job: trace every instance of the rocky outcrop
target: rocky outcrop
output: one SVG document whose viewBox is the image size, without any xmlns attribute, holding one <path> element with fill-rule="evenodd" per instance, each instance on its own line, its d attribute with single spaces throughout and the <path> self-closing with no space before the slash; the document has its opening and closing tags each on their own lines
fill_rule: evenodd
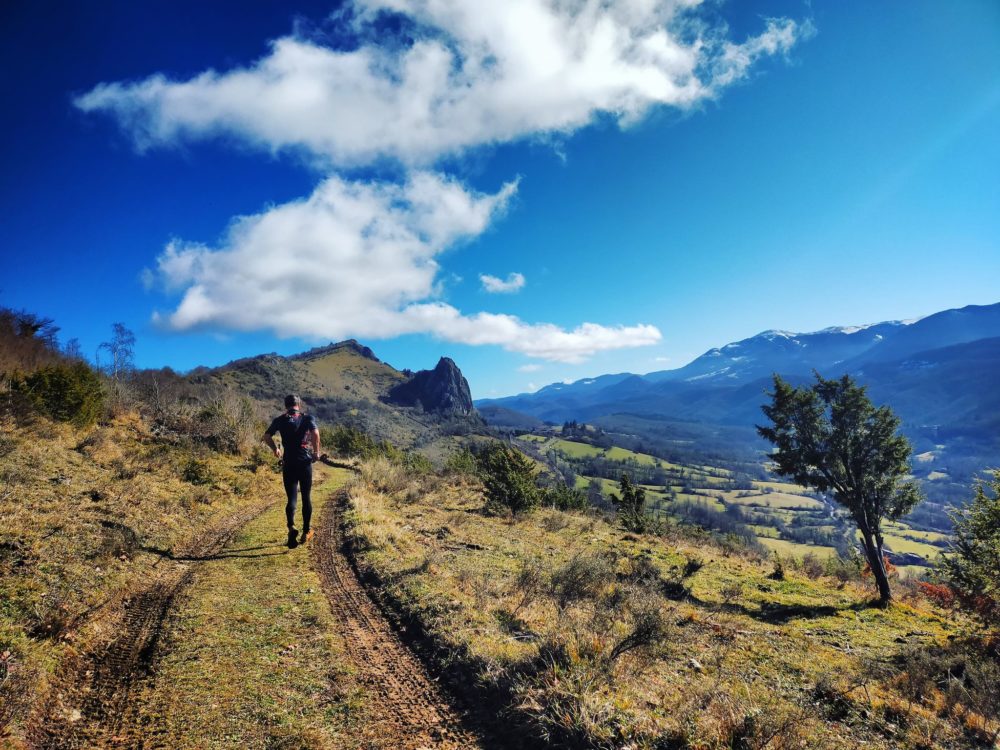
<svg viewBox="0 0 1000 750">
<path fill-rule="evenodd" d="M 424 411 L 446 415 L 469 416 L 475 413 L 472 401 L 471 392 L 467 381 L 454 361 L 443 356 L 433 370 L 419 371 L 408 380 L 392 389 L 389 395 L 389 402 L 396 405 L 421 407 Z"/>
</svg>

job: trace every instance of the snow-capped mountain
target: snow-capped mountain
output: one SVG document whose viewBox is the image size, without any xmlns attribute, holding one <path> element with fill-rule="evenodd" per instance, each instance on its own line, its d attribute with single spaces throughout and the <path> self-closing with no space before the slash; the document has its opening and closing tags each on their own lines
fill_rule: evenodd
<svg viewBox="0 0 1000 750">
<path fill-rule="evenodd" d="M 682 368 L 651 373 L 644 377 L 651 382 L 679 381 L 692 382 L 702 381 L 743 382 L 779 372 L 785 374 L 810 373 L 814 368 L 822 372 L 838 364 L 855 358 L 873 349 L 907 325 L 904 321 L 891 321 L 866 326 L 832 327 L 815 332 L 799 333 L 777 330 L 768 330 L 749 338 L 712 349 Z"/>
</svg>

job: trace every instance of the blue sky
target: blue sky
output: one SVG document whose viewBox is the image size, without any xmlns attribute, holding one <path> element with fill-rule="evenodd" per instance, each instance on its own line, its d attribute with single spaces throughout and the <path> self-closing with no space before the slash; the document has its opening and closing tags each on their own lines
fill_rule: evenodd
<svg viewBox="0 0 1000 750">
<path fill-rule="evenodd" d="M 183 369 L 267 351 L 287 353 L 354 334 L 396 367 L 428 368 L 443 354 L 458 361 L 478 397 L 510 394 L 555 381 L 621 371 L 643 372 L 680 366 L 706 349 L 771 328 L 801 330 L 919 316 L 951 307 L 1000 301 L 1000 7 L 994 2 L 731 2 L 648 16 L 622 5 L 605 18 L 547 15 L 541 0 L 496 5 L 495 17 L 464 13 L 476 3 L 453 0 L 437 15 L 421 15 L 421 4 L 399 1 L 404 14 L 388 15 L 372 0 L 367 15 L 328 3 L 195 3 L 7 3 L 0 12 L 4 149 L 0 183 L 1 303 L 49 315 L 91 353 L 117 320 L 136 330 L 138 364 Z M 590 58 L 541 55 L 537 29 Z M 521 288 L 491 294 L 479 276 L 508 279 L 523 276 Z M 424 49 L 422 75 L 407 79 L 400 63 Z M 437 109 L 428 117 L 411 101 L 425 94 Z M 549 25 L 503 17 L 514 7 Z M 611 53 L 600 42 L 608 27 L 618 33 Z M 383 67 L 354 66 L 363 53 Z"/>
</svg>

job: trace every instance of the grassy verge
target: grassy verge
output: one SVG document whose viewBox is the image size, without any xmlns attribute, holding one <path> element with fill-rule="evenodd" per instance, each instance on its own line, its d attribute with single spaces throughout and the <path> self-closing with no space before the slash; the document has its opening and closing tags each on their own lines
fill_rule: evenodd
<svg viewBox="0 0 1000 750">
<path fill-rule="evenodd" d="M 596 518 L 544 510 L 518 522 L 483 515 L 479 485 L 470 479 L 407 478 L 387 465 L 367 467 L 350 491 L 349 533 L 361 568 L 381 582 L 403 617 L 417 621 L 444 652 L 476 673 L 482 693 L 509 696 L 508 709 L 538 737 L 556 738 L 575 747 L 814 747 L 825 748 L 968 747 L 961 724 L 899 694 L 891 680 L 879 676 L 908 648 L 945 642 L 956 633 L 957 623 L 922 599 L 906 600 L 885 611 L 867 606 L 872 592 L 824 577 L 815 580 L 791 571 L 775 581 L 771 564 L 682 536 L 661 538 L 628 534 Z"/>
<path fill-rule="evenodd" d="M 311 568 L 308 548 L 287 549 L 282 508 L 276 507 L 246 526 L 217 558 L 205 561 L 185 596 L 171 624 L 167 651 L 157 670 L 157 679 L 143 696 L 143 722 L 161 746 L 175 748 L 352 748 L 351 728 L 364 718 L 361 695 L 342 663 L 342 646 L 317 575 Z M 314 514 L 318 514 L 333 488 L 344 482 L 346 471 L 323 469 L 325 478 L 315 493 Z"/>
<path fill-rule="evenodd" d="M 235 513 L 268 502 L 280 493 L 280 479 L 266 467 L 202 449 L 179 437 L 157 436 L 141 419 L 126 415 L 112 423 L 82 431 L 42 419 L 26 424 L 0 424 L 0 658 L 0 737 L 15 746 L 24 740 L 31 712 L 56 688 L 61 665 L 73 663 L 79 655 L 92 652 L 113 637 L 126 600 L 153 579 L 162 560 Z"/>
</svg>

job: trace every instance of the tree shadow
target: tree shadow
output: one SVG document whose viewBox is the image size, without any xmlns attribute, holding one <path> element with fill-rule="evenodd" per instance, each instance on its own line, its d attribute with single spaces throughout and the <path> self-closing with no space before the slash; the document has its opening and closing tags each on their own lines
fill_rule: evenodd
<svg viewBox="0 0 1000 750">
<path fill-rule="evenodd" d="M 716 611 L 742 615 L 769 624 L 785 624 L 794 619 L 815 619 L 834 616 L 841 612 L 852 611 L 856 612 L 871 609 L 882 609 L 878 600 L 868 600 L 840 606 L 827 605 L 787 604 L 763 602 L 758 608 L 735 602 L 716 603 L 707 602 L 689 594 L 685 599 L 697 606 Z"/>
</svg>

